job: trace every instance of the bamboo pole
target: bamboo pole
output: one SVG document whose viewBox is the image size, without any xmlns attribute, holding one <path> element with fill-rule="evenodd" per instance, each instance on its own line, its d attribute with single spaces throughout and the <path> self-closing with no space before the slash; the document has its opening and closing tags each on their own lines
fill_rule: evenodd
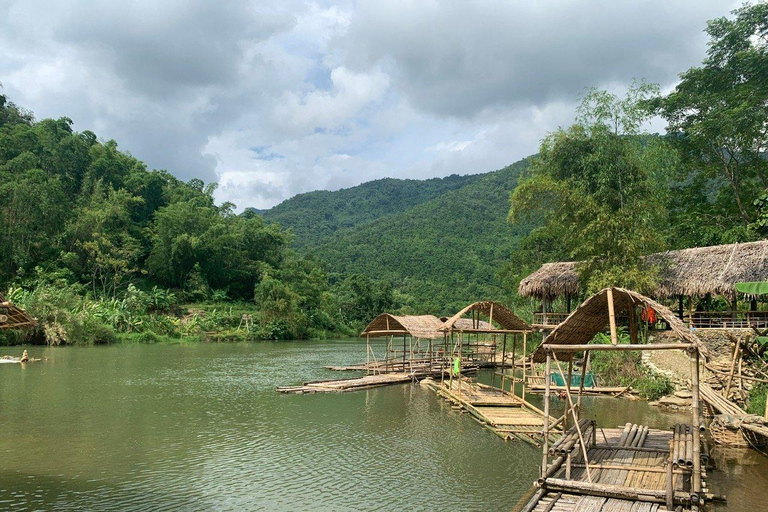
<svg viewBox="0 0 768 512">
<path fill-rule="evenodd" d="M 612 345 L 590 344 L 544 344 L 545 347 L 561 353 L 568 352 L 579 352 L 588 350 L 593 351 L 604 351 L 621 350 L 625 351 L 638 350 L 644 351 L 649 350 L 689 350 L 692 346 L 688 343 L 655 343 L 651 344 L 626 344 Z"/>
<path fill-rule="evenodd" d="M 542 477 L 545 477 L 547 470 L 549 435 L 549 427 L 550 391 L 550 376 L 549 376 L 551 364 L 551 352 L 547 350 L 546 359 L 546 364 L 544 408 L 543 449 L 541 472 Z"/>
<path fill-rule="evenodd" d="M 700 429 L 698 428 L 700 424 L 699 369 L 699 351 L 694 348 L 691 360 L 692 368 L 692 390 L 693 440 L 693 489 L 694 493 L 700 493 L 702 489 L 701 486 L 701 468 L 700 445 Z"/>
<path fill-rule="evenodd" d="M 617 345 L 618 343 L 615 314 L 613 296 L 612 288 L 607 288 L 607 296 L 609 316 L 610 330 L 611 341 L 612 345 Z"/>
<path fill-rule="evenodd" d="M 725 393 L 725 397 L 728 398 L 730 395 L 730 391 L 736 367 L 737 361 L 740 352 L 741 346 L 741 340 L 733 335 L 732 339 L 734 342 L 734 350 L 732 358 L 730 371 L 728 377 Z"/>
<path fill-rule="evenodd" d="M 523 361 L 522 382 L 522 386 L 521 397 L 524 402 L 525 400 L 526 386 L 527 385 L 526 380 L 526 366 L 525 360 L 527 352 L 527 332 L 523 332 Z"/>
<path fill-rule="evenodd" d="M 544 486 L 547 490 L 569 492 L 576 494 L 582 494 L 612 498 L 659 503 L 665 503 L 666 499 L 666 489 L 659 490 L 653 489 L 641 489 L 623 486 L 606 484 L 567 480 L 552 478 L 547 478 Z M 689 495 L 683 492 L 674 492 L 674 499 L 675 503 L 686 503 L 691 499 Z"/>
<path fill-rule="evenodd" d="M 569 386 L 566 390 L 566 397 L 574 416 L 575 425 L 581 445 L 585 462 L 588 463 L 589 458 L 587 452 L 586 445 L 579 425 L 574 412 L 573 413 L 574 406 L 570 392 Z M 563 372 L 560 366 L 559 362 L 554 354 L 552 354 L 556 363 L 560 375 L 564 377 Z M 591 472 L 588 465 L 587 466 L 586 470 L 589 482 L 592 482 Z M 546 381 L 549 382 L 549 379 Z"/>
<path fill-rule="evenodd" d="M 577 418 L 581 417 L 582 402 L 582 398 L 584 391 L 584 385 L 585 380 L 586 370 L 588 363 L 590 352 L 586 350 L 584 354 L 584 359 L 582 363 L 581 374 L 581 379 L 579 388 L 579 392 L 577 400 L 577 410 L 578 414 Z"/>
</svg>

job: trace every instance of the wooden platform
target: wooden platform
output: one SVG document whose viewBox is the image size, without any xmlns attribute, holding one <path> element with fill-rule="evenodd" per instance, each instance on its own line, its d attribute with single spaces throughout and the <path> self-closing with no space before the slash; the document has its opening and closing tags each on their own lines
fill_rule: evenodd
<svg viewBox="0 0 768 512">
<path fill-rule="evenodd" d="M 662 430 L 635 425 L 630 427 L 603 429 L 597 427 L 585 442 L 589 466 L 589 473 L 584 464 L 583 449 L 577 445 L 565 456 L 557 457 L 549 466 L 548 475 L 537 482 L 539 489 L 527 503 L 517 509 L 521 512 L 566 512 L 586 510 L 593 512 L 633 512 L 638 511 L 659 512 L 668 510 L 665 503 L 667 486 L 668 470 L 671 470 L 674 505 L 671 510 L 691 510 L 691 487 L 692 471 L 687 460 L 680 460 L 681 464 L 668 465 L 667 461 L 673 458 L 670 443 L 673 438 L 673 430 Z M 706 488 L 703 473 L 702 484 Z"/>
<path fill-rule="evenodd" d="M 412 382 L 414 378 L 411 373 L 389 373 L 385 374 L 369 375 L 357 378 L 330 380 L 306 382 L 298 386 L 285 386 L 276 388 L 277 392 L 298 394 L 309 393 L 334 392 L 345 392 L 371 388 L 395 384 L 408 383 Z"/>
<path fill-rule="evenodd" d="M 537 408 L 511 393 L 466 379 L 440 382 L 432 379 L 426 379 L 421 383 L 433 389 L 436 393 L 470 414 L 479 422 L 501 437 L 506 440 L 520 439 L 531 443 L 537 446 L 543 440 L 542 433 L 544 422 L 544 413 Z"/>
<path fill-rule="evenodd" d="M 615 397 L 632 394 L 632 388 L 628 386 L 618 386 L 614 387 L 604 386 L 583 387 L 583 395 L 605 395 Z M 527 388 L 531 393 L 544 393 L 546 386 L 544 377 L 539 375 L 526 376 Z M 550 384 L 550 391 L 565 391 L 567 386 L 561 386 Z M 578 386 L 571 386 L 571 392 L 578 392 Z"/>
</svg>

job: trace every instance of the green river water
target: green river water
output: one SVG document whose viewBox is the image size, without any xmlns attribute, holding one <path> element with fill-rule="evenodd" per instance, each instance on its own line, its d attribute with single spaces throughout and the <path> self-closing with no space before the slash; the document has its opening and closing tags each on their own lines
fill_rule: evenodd
<svg viewBox="0 0 768 512">
<path fill-rule="evenodd" d="M 25 510 L 344 511 L 404 510 L 509 511 L 537 477 L 540 452 L 524 442 L 504 442 L 465 415 L 458 414 L 425 387 L 401 385 L 342 394 L 278 395 L 274 386 L 342 376 L 322 366 L 355 363 L 364 357 L 364 348 L 356 341 L 328 341 L 245 344 L 129 345 L 105 347 L 29 348 L 30 356 L 45 358 L 41 363 L 0 365 L 0 453 L 0 510 Z M 730 495 L 728 510 L 757 512 L 765 509 L 762 494 L 768 487 L 768 457 L 742 450 L 714 454 L 721 471 L 710 473 L 711 490 Z M 632 420 L 665 427 L 682 418 L 638 402 L 616 399 L 596 399 L 587 401 L 588 413 L 602 424 L 614 426 Z M 20 348 L 6 348 L 3 353 L 16 354 Z"/>
</svg>

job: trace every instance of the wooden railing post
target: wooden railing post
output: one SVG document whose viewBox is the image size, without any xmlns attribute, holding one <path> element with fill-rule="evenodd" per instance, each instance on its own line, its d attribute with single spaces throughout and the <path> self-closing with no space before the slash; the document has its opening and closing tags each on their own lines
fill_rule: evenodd
<svg viewBox="0 0 768 512">
<path fill-rule="evenodd" d="M 614 305 L 612 288 L 607 288 L 607 297 L 609 317 L 610 330 L 611 342 L 614 345 L 618 344 L 615 312 Z"/>
</svg>

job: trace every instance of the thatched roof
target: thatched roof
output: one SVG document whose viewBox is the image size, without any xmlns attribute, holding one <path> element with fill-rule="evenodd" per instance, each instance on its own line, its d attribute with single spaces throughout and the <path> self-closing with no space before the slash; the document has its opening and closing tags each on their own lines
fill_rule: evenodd
<svg viewBox="0 0 768 512">
<path fill-rule="evenodd" d="M 9 301 L 0 293 L 0 329 L 8 329 L 26 327 L 32 327 L 36 325 L 37 321 L 26 312 Z"/>
<path fill-rule="evenodd" d="M 661 298 L 677 295 L 702 295 L 707 294 L 732 296 L 736 293 L 735 284 L 739 282 L 768 280 L 768 240 L 754 242 L 686 249 L 654 254 L 647 258 L 648 263 L 660 267 L 661 280 L 655 295 Z"/>
<path fill-rule="evenodd" d="M 523 279 L 519 284 L 518 293 L 522 296 L 551 300 L 560 296 L 570 295 L 574 296 L 579 293 L 579 277 L 576 271 L 576 262 L 555 262 L 553 263 L 544 263 L 540 269 Z"/>
<path fill-rule="evenodd" d="M 534 361 L 540 363 L 546 360 L 546 347 L 554 345 L 577 345 L 589 343 L 597 333 L 604 332 L 609 328 L 608 303 L 607 287 L 589 298 L 575 310 L 545 338 L 544 343 L 534 352 Z M 621 288 L 612 288 L 615 312 L 617 317 L 626 316 L 633 308 L 650 307 L 656 311 L 658 317 L 666 321 L 678 339 L 683 343 L 692 344 L 699 348 L 700 352 L 706 356 L 708 352 L 697 336 L 686 327 L 681 320 L 677 318 L 670 309 L 639 293 Z M 558 354 L 558 359 L 569 360 L 569 355 L 563 352 L 563 358 Z"/>
<path fill-rule="evenodd" d="M 659 286 L 653 295 L 658 298 L 664 298 L 676 295 L 702 295 L 707 294 L 731 296 L 736 293 L 735 283 L 740 282 L 768 280 L 768 240 L 686 249 L 653 254 L 647 257 L 647 262 L 659 268 L 660 274 Z M 550 300 L 567 294 L 574 295 L 579 294 L 579 281 L 575 262 L 546 263 L 538 270 L 521 281 L 518 290 L 520 295 Z"/>
<path fill-rule="evenodd" d="M 446 331 L 481 331 L 492 332 L 496 330 L 523 331 L 531 331 L 532 329 L 530 325 L 518 317 L 510 310 L 505 306 L 497 302 L 491 301 L 481 301 L 469 305 L 444 322 L 441 330 Z M 489 322 L 474 320 L 470 318 L 462 318 L 465 314 L 477 312 L 477 320 L 481 315 L 489 319 Z"/>
<path fill-rule="evenodd" d="M 431 339 L 442 337 L 442 334 L 439 330 L 442 325 L 440 319 L 432 315 L 410 315 L 398 316 L 387 313 L 383 313 L 376 317 L 366 328 L 361 334 L 361 336 L 377 337 L 395 335 L 408 335 L 414 338 Z"/>
</svg>

